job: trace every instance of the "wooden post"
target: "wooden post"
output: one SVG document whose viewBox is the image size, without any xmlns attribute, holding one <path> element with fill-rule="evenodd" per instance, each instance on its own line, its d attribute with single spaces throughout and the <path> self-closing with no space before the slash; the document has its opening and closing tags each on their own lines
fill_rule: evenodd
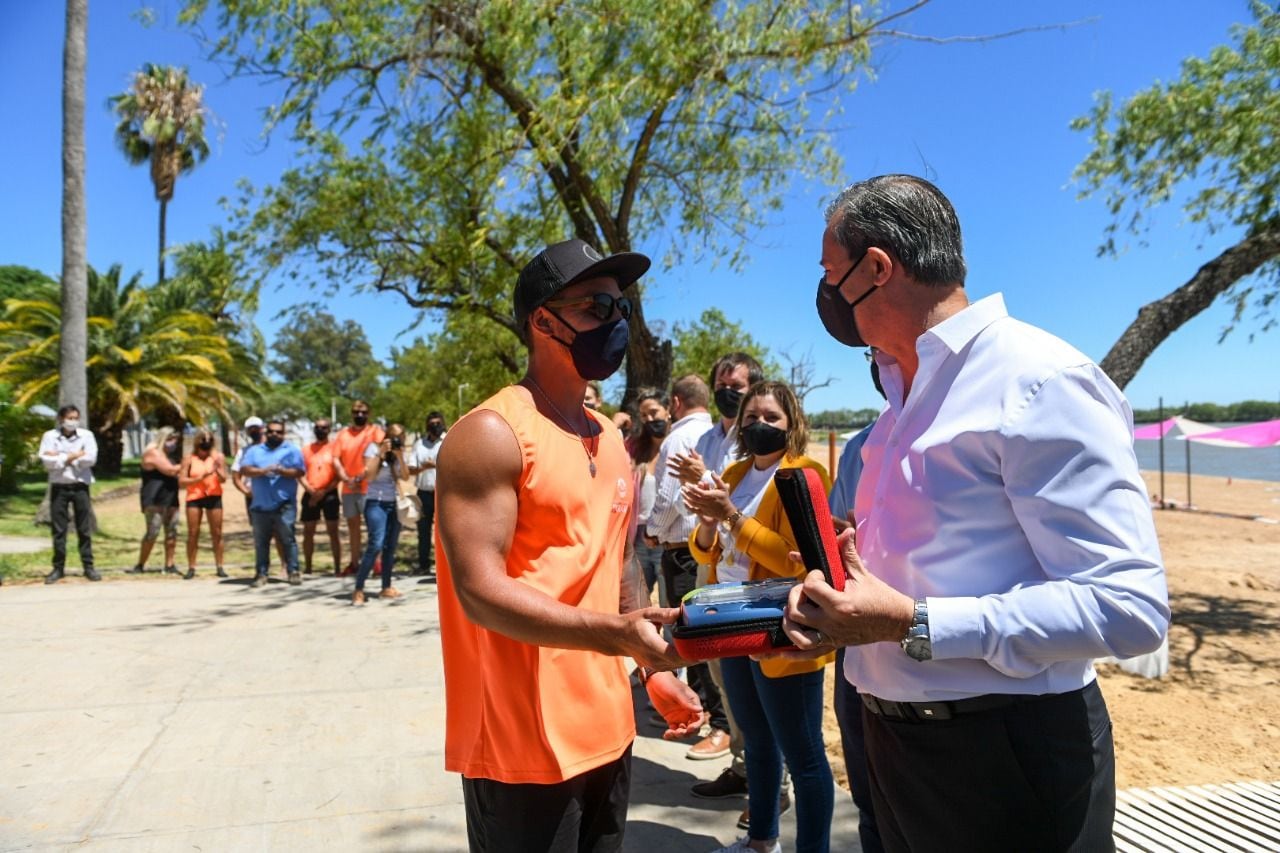
<svg viewBox="0 0 1280 853">
<path fill-rule="evenodd" d="M 828 435 L 828 470 L 830 477 L 834 480 L 837 468 L 837 458 L 835 442 L 836 442 L 836 433 L 833 428 Z"/>
</svg>

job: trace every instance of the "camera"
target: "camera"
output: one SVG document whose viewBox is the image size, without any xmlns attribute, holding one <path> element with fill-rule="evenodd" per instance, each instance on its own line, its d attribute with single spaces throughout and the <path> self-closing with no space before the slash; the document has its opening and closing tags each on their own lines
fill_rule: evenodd
<svg viewBox="0 0 1280 853">
<path fill-rule="evenodd" d="M 403 448 L 403 438 L 400 436 L 392 436 L 390 439 L 390 446 L 393 450 L 397 450 Z"/>
</svg>

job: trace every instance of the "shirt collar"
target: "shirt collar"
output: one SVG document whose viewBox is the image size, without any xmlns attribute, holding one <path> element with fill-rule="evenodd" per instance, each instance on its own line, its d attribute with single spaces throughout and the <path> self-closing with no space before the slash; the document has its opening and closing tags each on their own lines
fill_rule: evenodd
<svg viewBox="0 0 1280 853">
<path fill-rule="evenodd" d="M 691 421 L 698 421 L 710 423 L 710 416 L 707 411 L 703 410 L 685 415 L 670 428 L 673 430 L 682 426 Z"/>
<path fill-rule="evenodd" d="M 994 322 L 1009 316 L 1001 293 L 996 293 L 970 304 L 960 311 L 926 331 L 919 339 L 917 347 L 927 342 L 938 341 L 952 352 L 957 353 L 963 349 L 986 328 Z"/>
</svg>

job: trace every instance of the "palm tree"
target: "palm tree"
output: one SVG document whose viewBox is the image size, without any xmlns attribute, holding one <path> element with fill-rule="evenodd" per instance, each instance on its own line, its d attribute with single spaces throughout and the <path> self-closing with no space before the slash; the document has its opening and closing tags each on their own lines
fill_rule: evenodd
<svg viewBox="0 0 1280 853">
<path fill-rule="evenodd" d="M 186 69 L 147 63 L 134 76 L 129 90 L 109 99 L 109 104 L 120 119 L 116 129 L 116 138 L 129 162 L 135 166 L 148 162 L 156 199 L 160 202 L 159 231 L 159 283 L 165 280 L 164 267 L 166 208 L 173 195 L 178 176 L 189 172 L 209 155 L 209 149 L 204 135 L 206 107 L 203 102 L 203 86 L 191 84 Z"/>
<path fill-rule="evenodd" d="M 142 288 L 139 273 L 121 282 L 121 267 L 115 264 L 104 276 L 88 270 L 88 391 L 87 412 L 100 441 L 99 469 L 110 474 L 119 470 L 124 427 L 146 414 L 176 413 L 178 418 L 202 425 L 242 400 L 231 381 L 246 368 L 236 362 L 234 351 L 212 317 L 194 307 L 174 302 L 162 286 Z M 19 406 L 51 400 L 56 392 L 61 308 L 56 290 L 50 288 L 24 298 L 6 300 L 0 318 L 0 381 L 12 385 Z"/>
<path fill-rule="evenodd" d="M 84 125 L 87 40 L 87 0 L 67 0 L 63 66 L 63 105 L 62 153 L 63 171 L 62 219 L 62 305 L 60 337 L 61 347 L 56 373 L 61 383 L 58 393 L 59 403 L 76 405 L 82 409 L 86 406 L 87 380 L 84 366 L 86 359 L 86 217 L 84 183 L 85 165 Z"/>
</svg>

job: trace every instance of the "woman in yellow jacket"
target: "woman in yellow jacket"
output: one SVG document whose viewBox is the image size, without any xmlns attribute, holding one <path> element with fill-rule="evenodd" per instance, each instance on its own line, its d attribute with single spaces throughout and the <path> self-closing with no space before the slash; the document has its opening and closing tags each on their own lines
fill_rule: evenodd
<svg viewBox="0 0 1280 853">
<path fill-rule="evenodd" d="M 750 819 L 748 835 L 723 851 L 779 851 L 779 797 L 784 757 L 795 788 L 797 823 L 796 851 L 828 851 L 833 805 L 833 779 L 825 752 L 822 730 L 824 669 L 834 655 L 811 660 L 728 658 L 721 661 L 726 697 L 744 735 Z M 717 582 L 803 576 L 803 567 L 787 558 L 797 545 L 772 478 L 779 468 L 815 468 L 829 491 L 830 481 L 824 466 L 803 454 L 808 435 L 799 399 L 786 383 L 766 381 L 752 385 L 741 403 L 736 424 L 740 452 L 748 456 L 719 475 L 684 488 L 684 501 L 701 521 L 689 538 L 693 558 L 711 567 L 710 581 Z"/>
</svg>

